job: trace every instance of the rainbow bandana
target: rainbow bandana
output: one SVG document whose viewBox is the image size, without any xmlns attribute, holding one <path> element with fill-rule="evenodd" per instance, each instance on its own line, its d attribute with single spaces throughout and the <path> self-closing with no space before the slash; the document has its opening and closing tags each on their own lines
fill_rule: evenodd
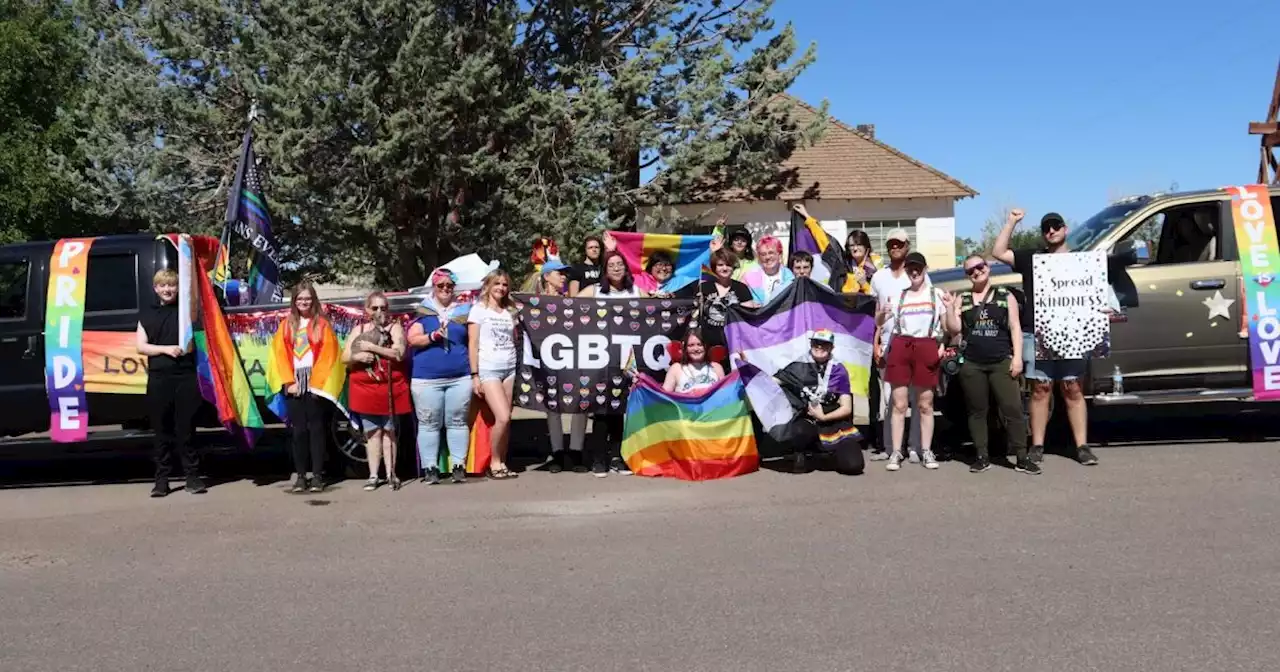
<svg viewBox="0 0 1280 672">
<path fill-rule="evenodd" d="M 1241 253 L 1243 313 L 1247 318 L 1249 348 L 1254 398 L 1260 401 L 1280 400 L 1280 320 L 1276 317 L 1280 303 L 1280 254 L 1275 227 L 1275 215 L 1271 209 L 1268 187 L 1263 185 L 1229 187 L 1236 240 Z"/>
<path fill-rule="evenodd" d="M 50 436 L 53 441 L 62 443 L 84 441 L 87 437 L 88 420 L 82 352 L 82 338 L 88 255 L 94 238 L 58 240 L 51 255 L 45 321 L 46 386 L 50 409 Z"/>
</svg>

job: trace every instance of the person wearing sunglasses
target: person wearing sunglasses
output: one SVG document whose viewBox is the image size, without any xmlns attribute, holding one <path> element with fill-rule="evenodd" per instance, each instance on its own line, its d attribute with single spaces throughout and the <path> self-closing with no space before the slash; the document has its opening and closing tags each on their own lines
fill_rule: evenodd
<svg viewBox="0 0 1280 672">
<path fill-rule="evenodd" d="M 1045 436 L 1049 418 L 1049 404 L 1054 383 L 1058 384 L 1063 394 L 1075 445 L 1075 460 L 1083 465 L 1090 466 L 1099 462 L 1087 443 L 1087 409 L 1080 381 L 1085 375 L 1087 363 L 1084 359 L 1062 360 L 1037 360 L 1033 313 L 1035 288 L 1033 265 L 1034 255 L 1068 253 L 1070 249 L 1067 241 L 1068 227 L 1062 216 L 1052 212 L 1043 216 L 1040 225 L 1043 247 L 1035 250 L 1010 250 L 1009 245 L 1014 230 L 1024 217 L 1022 209 L 1012 209 L 993 245 L 993 255 L 1021 275 L 1025 304 L 1021 313 L 1024 368 L 1026 378 L 1033 382 L 1030 408 L 1031 430 L 1031 446 L 1028 453 L 1030 461 L 1039 463 L 1043 460 Z"/>
<path fill-rule="evenodd" d="M 431 277 L 432 293 L 423 300 L 419 316 L 410 327 L 407 340 L 412 350 L 412 379 L 410 387 L 418 422 L 417 447 L 426 485 L 434 485 L 440 483 L 439 457 L 441 428 L 445 430 L 451 475 L 454 484 L 466 481 L 466 460 L 470 435 L 469 414 L 472 390 L 467 311 L 455 303 L 456 278 L 449 270 L 439 269 Z"/>
<path fill-rule="evenodd" d="M 910 398 L 914 399 L 920 425 L 921 459 L 926 469 L 937 469 L 939 465 L 931 449 L 934 422 L 933 413 L 934 392 L 939 380 L 941 358 L 943 353 L 943 321 L 951 309 L 952 297 L 931 286 L 927 280 L 927 261 L 923 254 L 914 251 L 905 258 L 904 265 L 910 284 L 896 296 L 891 296 L 877 308 L 876 322 L 881 329 L 892 319 L 893 326 L 889 349 L 884 356 L 885 364 L 883 378 L 890 386 L 891 411 L 890 420 L 891 435 L 889 460 L 886 469 L 897 472 L 903 459 L 901 448 Z"/>
<path fill-rule="evenodd" d="M 1015 471 L 1035 475 L 1041 473 L 1040 467 L 1027 458 L 1027 435 L 1018 379 L 1022 373 L 1022 334 L 1019 315 L 1020 307 L 1014 294 L 1007 287 L 991 287 L 990 282 L 990 266 L 980 254 L 972 254 L 963 263 L 964 270 L 971 283 L 971 288 L 959 294 L 946 317 L 947 332 L 961 337 L 960 350 L 963 360 L 956 375 L 963 390 L 968 412 L 968 426 L 978 456 L 969 471 L 980 474 L 990 468 L 988 419 L 990 407 L 990 399 L 994 399 L 1006 429 L 1009 444 L 1016 454 Z"/>
<path fill-rule="evenodd" d="M 875 365 L 874 389 L 870 389 L 869 400 L 875 408 L 880 430 L 871 432 L 879 444 L 869 457 L 873 461 L 887 460 L 893 450 L 903 450 L 904 445 L 893 445 L 889 422 L 891 389 L 885 379 L 886 357 L 895 329 L 895 315 L 889 312 L 883 325 L 878 326 L 873 339 L 873 361 Z M 882 305 L 897 297 L 912 284 L 907 272 L 905 261 L 911 250 L 910 237 L 904 229 L 896 228 L 887 233 L 886 246 L 889 259 L 886 266 L 872 275 L 869 283 L 871 295 Z M 920 414 L 916 411 L 914 398 L 909 398 L 908 403 L 911 410 L 910 425 L 906 450 L 909 461 L 914 464 L 920 462 Z M 925 275 L 924 284 L 929 285 L 929 279 Z"/>
<path fill-rule="evenodd" d="M 364 436 L 369 469 L 369 477 L 364 489 L 372 492 L 384 483 L 389 483 L 393 490 L 400 490 L 401 483 L 396 474 L 397 430 L 398 417 L 412 410 L 409 384 L 403 365 L 406 343 L 405 331 L 399 321 L 392 318 L 387 297 L 382 291 L 374 291 L 365 298 L 365 321 L 355 327 L 349 335 L 343 353 L 343 360 L 348 366 L 348 404 Z M 386 466 L 386 480 L 379 476 L 382 464 Z"/>
</svg>

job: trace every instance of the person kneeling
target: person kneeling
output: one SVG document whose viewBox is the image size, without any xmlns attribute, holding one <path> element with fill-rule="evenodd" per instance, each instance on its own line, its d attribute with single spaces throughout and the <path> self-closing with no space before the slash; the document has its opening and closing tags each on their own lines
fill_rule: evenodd
<svg viewBox="0 0 1280 672">
<path fill-rule="evenodd" d="M 851 386 L 847 368 L 833 358 L 835 336 L 829 329 L 819 329 L 811 336 L 809 357 L 793 362 L 777 372 L 775 378 L 793 406 L 801 414 L 787 427 L 786 434 L 795 449 L 797 471 L 803 471 L 806 453 L 816 451 L 834 455 L 837 472 L 850 475 L 861 474 L 864 468 L 860 435 L 853 423 L 853 406 Z"/>
</svg>

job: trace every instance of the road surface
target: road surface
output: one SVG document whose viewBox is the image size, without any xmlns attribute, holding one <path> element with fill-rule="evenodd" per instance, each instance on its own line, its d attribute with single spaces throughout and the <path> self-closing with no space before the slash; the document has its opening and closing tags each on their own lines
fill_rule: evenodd
<svg viewBox="0 0 1280 672">
<path fill-rule="evenodd" d="M 205 495 L 149 500 L 145 483 L 0 489 L 0 669 L 27 672 L 47 670 L 586 670 L 848 670 L 1187 671 L 1280 669 L 1275 614 L 1280 613 L 1280 463 L 1273 443 L 1174 443 L 1101 448 L 1099 466 L 1086 468 L 1051 455 L 1040 478 L 1000 469 L 974 476 L 960 463 L 888 473 L 876 462 L 863 477 L 768 471 L 728 481 L 699 484 L 625 477 L 527 471 L 517 480 L 362 492 L 358 481 L 346 481 L 322 495 L 287 495 L 281 476 L 225 477 Z"/>
</svg>

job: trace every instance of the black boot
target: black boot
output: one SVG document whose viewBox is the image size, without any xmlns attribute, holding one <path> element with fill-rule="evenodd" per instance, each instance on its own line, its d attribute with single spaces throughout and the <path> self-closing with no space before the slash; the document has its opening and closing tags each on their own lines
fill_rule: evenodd
<svg viewBox="0 0 1280 672">
<path fill-rule="evenodd" d="M 167 496 L 169 493 L 169 486 L 168 479 L 157 479 L 154 484 L 152 491 L 151 489 L 150 497 L 155 498 L 161 498 Z"/>
<path fill-rule="evenodd" d="M 186 478 L 185 491 L 191 494 L 205 494 L 207 491 L 207 487 L 201 478 L 193 475 Z"/>
</svg>

